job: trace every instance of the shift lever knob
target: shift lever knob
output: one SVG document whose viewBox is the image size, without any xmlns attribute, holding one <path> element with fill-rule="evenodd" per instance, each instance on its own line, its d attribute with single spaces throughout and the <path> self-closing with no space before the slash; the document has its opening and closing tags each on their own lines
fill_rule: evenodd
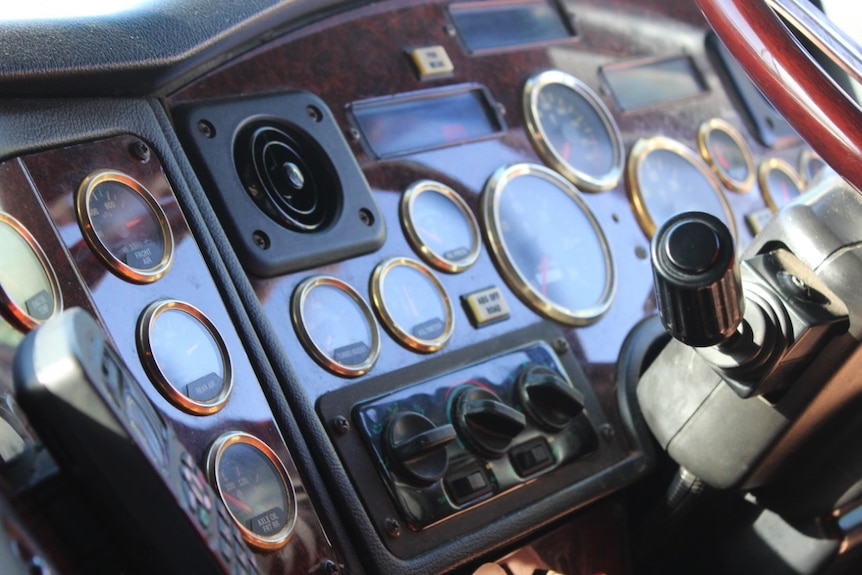
<svg viewBox="0 0 862 575">
<path fill-rule="evenodd" d="M 733 239 L 726 225 L 712 215 L 699 212 L 687 212 L 676 215 L 665 222 L 654 235 L 651 247 L 654 281 L 658 309 L 665 328 L 674 338 L 689 346 L 702 347 L 720 344 L 732 338 L 743 318 L 744 304 L 739 268 L 735 255 Z"/>
</svg>

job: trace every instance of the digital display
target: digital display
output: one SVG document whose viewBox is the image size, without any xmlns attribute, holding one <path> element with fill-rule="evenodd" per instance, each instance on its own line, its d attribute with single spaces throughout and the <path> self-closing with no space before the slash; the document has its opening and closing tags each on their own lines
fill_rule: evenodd
<svg viewBox="0 0 862 575">
<path fill-rule="evenodd" d="M 610 65 L 602 68 L 602 74 L 610 88 L 619 107 L 624 110 L 632 110 L 693 97 L 708 91 L 704 81 L 690 57 L 680 57 L 666 60 L 654 61 L 632 65 L 628 63 Z"/>
<path fill-rule="evenodd" d="M 354 103 L 352 107 L 353 116 L 371 151 L 378 158 L 386 158 L 487 137 L 505 131 L 505 126 L 485 90 L 476 86 L 455 91 L 431 91 Z"/>
<path fill-rule="evenodd" d="M 468 50 L 472 52 L 507 47 L 556 41 L 573 37 L 574 33 L 563 21 L 558 10 L 548 1 L 528 1 L 511 3 L 468 2 L 450 5 L 449 11 L 456 28 Z"/>
</svg>

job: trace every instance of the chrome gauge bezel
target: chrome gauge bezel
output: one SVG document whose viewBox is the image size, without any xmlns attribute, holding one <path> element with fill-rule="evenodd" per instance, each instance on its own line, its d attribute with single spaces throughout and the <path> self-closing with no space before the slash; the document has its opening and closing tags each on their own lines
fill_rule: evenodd
<svg viewBox="0 0 862 575">
<path fill-rule="evenodd" d="M 610 189 L 617 185 L 623 173 L 625 158 L 620 131 L 608 108 L 591 88 L 575 77 L 559 70 L 548 70 L 535 75 L 526 82 L 523 95 L 523 110 L 528 135 L 540 157 L 549 166 L 560 173 L 577 186 L 584 191 L 599 192 Z M 608 171 L 602 174 L 594 175 L 575 168 L 568 162 L 550 142 L 541 124 L 538 106 L 538 98 L 542 89 L 551 84 L 559 84 L 570 89 L 587 102 L 593 109 L 601 120 L 611 142 L 614 158 L 612 166 Z"/>
<path fill-rule="evenodd" d="M 479 257 L 481 246 L 480 235 L 477 221 L 472 211 L 459 194 L 449 187 L 441 183 L 430 180 L 421 180 L 410 185 L 403 195 L 400 204 L 400 219 L 407 238 L 412 247 L 428 264 L 441 271 L 449 273 L 458 273 L 464 271 L 474 264 Z M 450 200 L 458 209 L 463 216 L 471 237 L 471 245 L 468 254 L 463 258 L 456 261 L 434 251 L 423 239 L 417 226 L 413 211 L 417 198 L 424 193 L 438 193 Z"/>
<path fill-rule="evenodd" d="M 170 299 L 155 301 L 147 307 L 138 319 L 137 336 L 138 349 L 144 369 L 163 395 L 176 407 L 194 415 L 209 415 L 220 411 L 226 404 L 233 390 L 234 381 L 229 351 L 216 326 L 202 311 L 190 304 L 179 300 Z M 223 378 L 222 388 L 216 396 L 207 401 L 197 401 L 179 391 L 163 372 L 153 351 L 152 342 L 152 329 L 159 316 L 170 310 L 177 310 L 185 313 L 197 321 L 210 336 L 215 344 L 221 358 Z"/>
<path fill-rule="evenodd" d="M 52 292 L 53 308 L 49 318 L 54 316 L 62 309 L 63 303 L 62 294 L 58 278 L 43 249 L 36 239 L 22 223 L 11 215 L 0 211 L 0 225 L 6 225 L 23 240 L 41 266 Z M 4 286 L 0 282 L 0 304 L 5 312 L 3 315 L 17 328 L 24 331 L 28 331 L 35 328 L 44 323 L 47 319 L 39 319 L 29 314 L 25 309 L 18 305 L 9 294 Z"/>
<path fill-rule="evenodd" d="M 487 242 L 498 269 L 509 287 L 533 310 L 547 318 L 563 324 L 576 327 L 590 325 L 602 317 L 610 308 L 616 292 L 615 271 L 610 249 L 605 235 L 597 219 L 577 190 L 569 181 L 550 169 L 536 164 L 521 163 L 502 167 L 493 174 L 485 186 L 481 202 L 482 219 Z M 600 296 L 596 303 L 584 309 L 571 309 L 555 302 L 533 288 L 529 280 L 516 265 L 503 236 L 499 213 L 499 203 L 501 194 L 510 181 L 526 175 L 532 175 L 546 180 L 568 195 L 585 216 L 601 247 L 605 269 L 605 283 Z"/>
<path fill-rule="evenodd" d="M 372 310 L 356 289 L 347 283 L 332 276 L 320 275 L 308 278 L 296 287 L 291 300 L 291 317 L 298 336 L 302 344 L 315 361 L 328 370 L 338 375 L 349 377 L 358 377 L 365 374 L 372 369 L 378 358 L 381 347 L 381 341 L 377 324 Z M 371 342 L 369 354 L 363 362 L 356 364 L 347 364 L 337 361 L 318 346 L 307 329 L 304 307 L 309 292 L 321 285 L 330 286 L 340 290 L 350 298 L 356 305 L 368 325 L 371 336 Z"/>
<path fill-rule="evenodd" d="M 167 216 L 156 198 L 139 182 L 127 174 L 112 170 L 98 170 L 87 176 L 79 186 L 76 199 L 76 213 L 83 237 L 94 252 L 116 275 L 131 282 L 143 284 L 155 282 L 164 276 L 170 268 L 174 254 L 174 238 Z M 164 248 L 160 261 L 150 268 L 139 268 L 129 265 L 117 257 L 98 236 L 93 227 L 92 217 L 89 204 L 93 191 L 101 184 L 110 181 L 118 182 L 137 194 L 146 204 L 157 221 Z"/>
<path fill-rule="evenodd" d="M 739 131 L 725 120 L 718 118 L 713 118 L 704 122 L 699 126 L 697 134 L 698 149 L 702 157 L 718 177 L 722 184 L 728 189 L 741 193 L 746 193 L 750 191 L 756 179 L 756 172 L 751 153 L 745 140 Z M 712 133 L 717 131 L 724 132 L 738 148 L 747 170 L 747 177 L 741 180 L 733 177 L 721 166 L 719 160 L 715 158 L 709 145 L 709 138 Z"/>
<path fill-rule="evenodd" d="M 705 178 L 716 195 L 727 219 L 732 236 L 737 238 L 737 230 L 734 215 L 717 176 L 709 167 L 700 155 L 679 141 L 665 136 L 654 136 L 637 140 L 631 150 L 626 168 L 627 194 L 631 208 L 637 221 L 646 237 L 651 239 L 657 229 L 657 225 L 650 214 L 642 193 L 642 186 L 639 175 L 640 168 L 645 158 L 651 153 L 657 150 L 666 150 L 679 156 L 698 170 Z"/>
<path fill-rule="evenodd" d="M 772 212 L 777 212 L 780 208 L 774 199 L 772 191 L 769 186 L 768 176 L 771 171 L 776 170 L 781 172 L 787 176 L 796 186 L 800 194 L 804 191 L 804 183 L 800 175 L 789 162 L 777 157 L 771 157 L 761 162 L 758 168 L 757 174 L 758 182 L 764 202 Z"/>
<path fill-rule="evenodd" d="M 422 353 L 431 353 L 437 351 L 446 345 L 450 339 L 454 330 L 454 316 L 451 301 L 443 285 L 428 268 L 419 262 L 410 258 L 402 257 L 394 257 L 383 261 L 375 267 L 370 280 L 370 287 L 372 302 L 381 319 L 386 330 L 401 343 L 409 348 Z M 406 266 L 415 270 L 427 279 L 438 295 L 445 314 L 444 327 L 441 334 L 434 338 L 422 338 L 415 335 L 406 328 L 399 324 L 389 309 L 384 290 L 384 284 L 390 271 L 399 266 Z"/>
<path fill-rule="evenodd" d="M 214 443 L 208 452 L 206 465 L 213 488 L 222 500 L 229 514 L 240 531 L 244 539 L 249 545 L 261 550 L 268 551 L 277 550 L 285 545 L 293 533 L 297 518 L 297 503 L 295 489 L 289 475 L 280 459 L 270 446 L 255 436 L 245 432 L 233 431 L 220 436 Z M 243 443 L 257 450 L 272 464 L 283 483 L 290 508 L 285 526 L 279 531 L 271 536 L 265 537 L 252 531 L 235 516 L 225 498 L 218 472 L 223 455 L 229 447 L 238 443 Z"/>
</svg>

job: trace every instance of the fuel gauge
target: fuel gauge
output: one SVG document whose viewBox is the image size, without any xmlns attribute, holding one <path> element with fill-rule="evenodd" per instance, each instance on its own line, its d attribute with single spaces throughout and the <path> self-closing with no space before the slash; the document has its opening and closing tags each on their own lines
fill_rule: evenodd
<svg viewBox="0 0 862 575">
<path fill-rule="evenodd" d="M 799 176 L 792 166 L 785 161 L 778 158 L 771 158 L 761 163 L 758 172 L 758 180 L 765 203 L 774 212 L 778 211 L 785 205 L 801 194 L 804 185 Z"/>
<path fill-rule="evenodd" d="M 432 272 L 420 263 L 408 258 L 391 258 L 380 263 L 374 270 L 371 280 L 372 301 L 388 331 L 404 345 L 419 352 L 429 353 L 441 349 L 450 339 L 454 325 L 454 320 L 451 303 L 442 285 Z"/>
<path fill-rule="evenodd" d="M 741 134 L 729 123 L 718 118 L 714 118 L 700 125 L 698 132 L 698 147 L 701 154 L 722 182 L 728 189 L 743 193 L 748 192 L 753 185 L 755 178 L 755 171 L 753 161 L 749 150 Z"/>
</svg>

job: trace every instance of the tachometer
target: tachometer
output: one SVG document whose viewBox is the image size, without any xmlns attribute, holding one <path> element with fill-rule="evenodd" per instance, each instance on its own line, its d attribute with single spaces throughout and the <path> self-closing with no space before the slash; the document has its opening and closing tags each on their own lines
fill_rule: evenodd
<svg viewBox="0 0 862 575">
<path fill-rule="evenodd" d="M 568 325 L 577 326 L 587 325 L 599 319 L 610 307 L 616 288 L 614 270 L 610 250 L 600 225 L 579 193 L 568 181 L 552 170 L 535 164 L 518 164 L 499 169 L 487 182 L 482 198 L 482 213 L 487 241 L 497 265 L 507 283 L 525 303 L 544 316 Z"/>
<path fill-rule="evenodd" d="M 158 202 L 144 186 L 129 176 L 120 172 L 104 170 L 92 173 L 81 183 L 77 196 L 77 213 L 83 236 L 93 250 L 115 274 L 127 280 L 138 283 L 149 283 L 160 279 L 169 269 L 173 256 L 173 236 L 166 215 Z"/>
<path fill-rule="evenodd" d="M 529 135 L 538 153 L 546 163 L 585 191 L 600 191 L 615 187 L 622 173 L 624 157 L 619 130 L 610 113 L 599 97 L 584 83 L 572 76 L 558 70 L 550 70 L 533 77 L 525 85 L 523 105 Z"/>
<path fill-rule="evenodd" d="M 627 167 L 628 195 L 637 220 L 646 236 L 650 239 L 658 227 L 675 214 L 688 211 L 700 211 L 714 215 L 727 225 L 736 238 L 735 221 L 729 205 L 721 190 L 721 185 L 717 177 L 698 154 L 678 141 L 661 136 L 638 140 L 632 148 Z"/>
</svg>

